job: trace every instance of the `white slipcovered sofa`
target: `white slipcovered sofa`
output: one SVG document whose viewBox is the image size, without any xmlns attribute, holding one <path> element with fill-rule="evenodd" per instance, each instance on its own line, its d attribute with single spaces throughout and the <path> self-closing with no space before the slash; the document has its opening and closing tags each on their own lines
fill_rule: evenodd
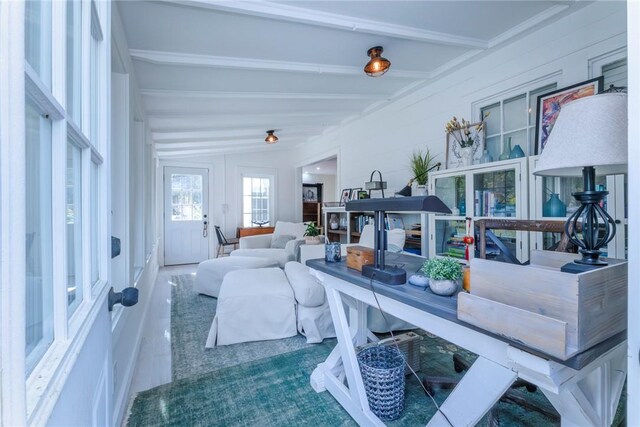
<svg viewBox="0 0 640 427">
<path fill-rule="evenodd" d="M 285 265 L 284 271 L 278 268 L 262 268 L 231 271 L 225 275 L 219 292 L 217 309 L 205 347 L 211 347 L 251 341 L 258 341 L 284 338 L 294 336 L 298 332 L 306 336 L 308 343 L 319 343 L 325 338 L 336 337 L 328 304 L 323 287 L 314 276 L 309 273 L 309 269 L 297 262 L 293 261 Z"/>
<path fill-rule="evenodd" d="M 243 237 L 239 239 L 239 249 L 232 251 L 230 255 L 233 256 L 254 257 L 267 258 L 277 262 L 280 267 L 284 268 L 285 264 L 290 261 L 295 261 L 299 259 L 299 248 L 304 242 L 304 234 L 307 226 L 303 223 L 296 223 L 277 221 L 273 234 L 266 234 Z"/>
</svg>

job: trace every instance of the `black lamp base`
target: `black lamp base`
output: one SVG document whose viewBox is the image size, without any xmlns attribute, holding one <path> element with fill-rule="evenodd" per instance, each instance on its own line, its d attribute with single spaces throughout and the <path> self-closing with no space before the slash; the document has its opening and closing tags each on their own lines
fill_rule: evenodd
<svg viewBox="0 0 640 427">
<path fill-rule="evenodd" d="M 592 271 L 605 266 L 609 264 L 603 263 L 598 265 L 588 264 L 584 264 L 576 262 L 571 262 L 561 267 L 561 272 L 576 274 Z"/>
<path fill-rule="evenodd" d="M 406 283 L 406 271 L 401 268 L 389 266 L 385 266 L 384 269 L 377 268 L 372 265 L 364 265 L 362 268 L 362 275 L 369 278 L 373 277 L 374 280 L 390 285 L 402 285 Z"/>
</svg>

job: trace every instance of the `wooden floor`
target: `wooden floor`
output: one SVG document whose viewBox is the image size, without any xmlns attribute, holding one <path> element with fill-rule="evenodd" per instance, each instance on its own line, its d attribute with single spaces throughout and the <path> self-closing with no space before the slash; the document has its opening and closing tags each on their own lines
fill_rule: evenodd
<svg viewBox="0 0 640 427">
<path fill-rule="evenodd" d="M 172 275 L 191 274 L 196 272 L 197 264 L 173 266 L 160 268 L 154 289 L 154 293 L 151 298 L 147 316 L 141 340 L 141 346 L 131 386 L 130 395 L 167 383 L 171 382 L 171 341 L 170 330 L 171 284 L 170 280 Z"/>
</svg>

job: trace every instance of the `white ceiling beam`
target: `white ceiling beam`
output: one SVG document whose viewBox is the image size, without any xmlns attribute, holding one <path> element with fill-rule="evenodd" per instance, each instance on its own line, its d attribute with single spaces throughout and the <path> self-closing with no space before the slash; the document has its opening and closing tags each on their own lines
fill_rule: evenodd
<svg viewBox="0 0 640 427">
<path fill-rule="evenodd" d="M 504 32 L 488 41 L 488 47 L 491 48 L 503 43 L 532 28 L 539 28 L 542 23 L 569 9 L 570 5 L 563 5 L 559 4 L 550 7 Z"/>
<path fill-rule="evenodd" d="M 253 146 L 230 148 L 219 148 L 196 150 L 185 150 L 162 152 L 158 152 L 158 158 L 180 158 L 211 155 L 217 155 L 236 154 L 248 152 L 252 154 L 258 152 L 267 151 L 271 152 L 276 151 L 289 151 L 295 149 L 296 146 L 289 146 L 278 143 L 273 145 L 269 145 L 265 143 Z"/>
<path fill-rule="evenodd" d="M 242 129 L 228 130 L 220 130 L 196 131 L 160 132 L 152 131 L 153 140 L 157 143 L 161 143 L 165 141 L 187 140 L 192 141 L 201 140 L 205 139 L 209 141 L 250 138 L 257 138 L 266 137 L 266 131 L 253 129 L 248 126 Z M 296 126 L 286 127 L 285 134 L 287 136 L 320 132 L 324 129 L 321 125 L 311 124 L 307 126 Z M 282 132 L 276 129 L 276 132 Z"/>
<path fill-rule="evenodd" d="M 347 66 L 307 63 L 288 61 L 281 61 L 262 59 L 204 55 L 140 49 L 129 49 L 130 54 L 133 59 L 163 65 L 191 66 L 221 68 L 242 69 L 264 71 L 274 71 L 351 76 L 361 76 L 363 72 L 360 66 Z M 422 79 L 429 78 L 430 73 L 421 71 L 401 70 L 393 68 L 384 77 L 389 78 Z"/>
<path fill-rule="evenodd" d="M 328 117 L 334 117 L 339 118 L 343 116 L 339 113 L 336 113 L 335 110 L 320 112 L 301 112 L 273 113 L 266 110 L 261 111 L 263 112 L 254 112 L 245 114 L 247 118 L 267 119 L 290 118 L 305 118 Z M 174 112 L 176 111 L 166 112 L 157 111 L 155 112 L 149 112 L 147 117 L 157 119 L 181 119 L 185 118 L 194 119 L 224 119 L 226 118 L 231 119 L 239 117 L 237 113 L 204 113 L 182 112 Z"/>
<path fill-rule="evenodd" d="M 181 1 L 176 3 L 203 8 L 218 10 L 239 14 L 262 17 L 299 23 L 309 24 L 322 27 L 339 29 L 349 31 L 423 42 L 482 49 L 488 48 L 488 41 L 481 39 L 462 36 L 454 34 L 427 30 L 372 20 L 325 12 L 266 1 L 235 1 L 231 2 L 227 0 L 197 0 L 193 1 Z"/>
<path fill-rule="evenodd" d="M 388 94 L 377 94 L 369 93 L 365 94 L 333 93 L 290 93 L 268 92 L 238 92 L 216 91 L 195 91 L 175 90 L 153 89 L 144 89 L 139 91 L 142 96 L 152 97 L 171 98 L 208 99 L 298 99 L 325 100 L 378 100 L 387 98 Z"/>
</svg>

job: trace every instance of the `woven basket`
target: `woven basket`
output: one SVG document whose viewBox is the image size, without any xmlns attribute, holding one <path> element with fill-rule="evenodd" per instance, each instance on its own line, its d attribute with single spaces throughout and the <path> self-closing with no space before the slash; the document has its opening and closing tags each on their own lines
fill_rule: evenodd
<svg viewBox="0 0 640 427">
<path fill-rule="evenodd" d="M 394 346 L 380 346 L 376 345 L 362 349 L 357 353 L 357 357 L 370 409 L 377 416 L 382 420 L 390 421 L 399 418 L 404 406 L 405 380 L 404 372 L 405 366 L 405 356 Z"/>
</svg>

